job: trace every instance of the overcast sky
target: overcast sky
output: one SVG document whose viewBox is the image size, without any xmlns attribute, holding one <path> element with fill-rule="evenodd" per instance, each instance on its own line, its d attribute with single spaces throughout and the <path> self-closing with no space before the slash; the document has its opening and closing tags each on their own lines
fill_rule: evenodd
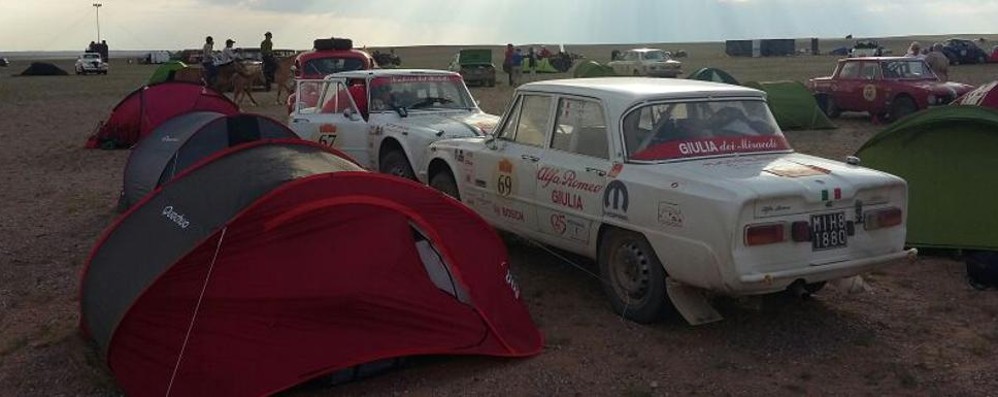
<svg viewBox="0 0 998 397">
<path fill-rule="evenodd" d="M 943 34 L 998 34 L 998 0 L 715 0 L 274 0 L 95 0 L 104 4 L 100 9 L 101 36 L 115 50 L 200 48 L 205 35 L 213 35 L 218 44 L 231 37 L 238 46 L 257 47 L 264 31 L 272 31 L 278 48 L 309 48 L 314 37 L 343 36 L 353 38 L 357 46 L 451 44 L 552 43 L 608 43 L 718 41 L 726 39 L 867 36 L 889 36 Z M 97 36 L 94 0 L 0 0 L 0 51 L 50 51 L 82 49 Z"/>
</svg>

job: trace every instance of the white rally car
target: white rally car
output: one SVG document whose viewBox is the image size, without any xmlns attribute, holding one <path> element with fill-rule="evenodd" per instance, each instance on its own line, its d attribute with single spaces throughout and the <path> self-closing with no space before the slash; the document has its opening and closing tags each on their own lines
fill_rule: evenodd
<svg viewBox="0 0 998 397">
<path fill-rule="evenodd" d="M 625 51 L 620 57 L 607 63 L 616 73 L 623 76 L 632 75 L 639 75 L 655 77 L 677 77 L 681 72 L 682 63 L 672 59 L 670 53 L 659 49 L 642 48 Z"/>
<path fill-rule="evenodd" d="M 337 73 L 320 80 L 298 80 L 294 107 L 289 115 L 289 126 L 300 137 L 334 147 L 353 157 L 361 165 L 371 169 L 417 180 L 416 170 L 425 168 L 427 146 L 433 141 L 450 138 L 482 136 L 492 131 L 499 118 L 480 110 L 464 83 L 460 74 L 446 71 L 393 69 L 389 70 L 362 70 Z"/>
<path fill-rule="evenodd" d="M 764 93 L 748 88 L 702 81 L 619 77 L 560 80 L 530 83 L 520 87 L 494 134 L 487 137 L 441 140 L 431 145 L 426 172 L 431 185 L 458 198 L 499 228 L 597 260 L 611 306 L 623 316 L 639 322 L 650 322 L 667 313 L 672 304 L 693 325 L 721 319 L 705 297 L 711 294 L 738 295 L 764 294 L 790 289 L 805 295 L 822 287 L 826 281 L 853 276 L 916 253 L 905 249 L 906 181 L 883 172 L 793 152 L 766 106 Z"/>
<path fill-rule="evenodd" d="M 87 52 L 78 57 L 74 65 L 75 73 L 79 75 L 92 73 L 99 74 L 107 74 L 108 70 L 108 64 L 102 60 L 100 54 L 96 53 Z"/>
</svg>

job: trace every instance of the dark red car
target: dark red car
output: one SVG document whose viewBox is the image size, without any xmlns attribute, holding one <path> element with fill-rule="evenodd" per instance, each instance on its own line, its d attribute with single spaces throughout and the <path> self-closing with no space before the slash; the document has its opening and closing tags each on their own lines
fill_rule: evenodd
<svg viewBox="0 0 998 397">
<path fill-rule="evenodd" d="M 922 59 L 911 57 L 869 57 L 861 58 L 840 59 L 832 76 L 809 79 L 808 87 L 814 95 L 819 105 L 829 117 L 838 117 L 842 111 L 853 111 L 868 112 L 872 115 L 896 120 L 907 115 L 931 106 L 948 104 L 958 97 L 973 89 L 970 85 L 952 82 L 942 82 Z"/>
<path fill-rule="evenodd" d="M 352 40 L 344 38 L 332 38 L 328 39 L 315 39 L 313 50 L 300 53 L 296 58 L 292 70 L 296 80 L 309 79 L 321 80 L 327 75 L 339 72 L 357 70 L 366 70 L 375 68 L 377 65 L 371 55 L 364 51 L 358 50 L 353 48 Z M 318 99 L 318 92 L 303 92 L 302 96 L 303 102 L 314 101 Z M 287 101 L 289 113 L 293 108 L 296 95 L 292 92 Z M 309 106 L 315 106 L 312 102 Z"/>
</svg>

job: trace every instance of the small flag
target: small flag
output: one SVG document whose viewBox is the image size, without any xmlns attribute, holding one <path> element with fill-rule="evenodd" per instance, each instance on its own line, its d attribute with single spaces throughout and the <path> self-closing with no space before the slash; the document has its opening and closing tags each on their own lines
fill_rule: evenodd
<svg viewBox="0 0 998 397">
<path fill-rule="evenodd" d="M 835 188 L 834 191 L 834 199 L 837 200 L 841 199 L 842 197 L 842 195 L 841 188 Z"/>
<path fill-rule="evenodd" d="M 829 194 L 827 189 L 823 189 L 821 192 L 821 200 L 823 201 L 827 201 L 829 198 Z"/>
</svg>

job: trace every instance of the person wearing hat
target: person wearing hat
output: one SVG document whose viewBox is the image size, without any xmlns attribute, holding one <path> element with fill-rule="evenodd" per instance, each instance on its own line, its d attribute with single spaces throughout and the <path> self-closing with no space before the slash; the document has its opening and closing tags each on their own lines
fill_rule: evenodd
<svg viewBox="0 0 998 397">
<path fill-rule="evenodd" d="M 265 38 L 260 45 L 260 51 L 262 58 L 266 89 L 269 92 L 271 83 L 274 81 L 274 75 L 277 68 L 277 61 L 274 55 L 272 39 L 272 33 L 268 31 L 264 34 Z"/>
<path fill-rule="evenodd" d="M 224 65 L 232 62 L 236 60 L 237 58 L 234 48 L 231 46 L 236 42 L 231 39 L 227 39 L 224 47 L 219 58 L 216 63 L 216 66 Z"/>
<path fill-rule="evenodd" d="M 204 72 L 206 83 L 208 85 L 213 85 L 217 73 L 217 69 L 215 65 L 215 62 L 213 46 L 213 39 L 211 36 L 207 36 L 203 48 L 201 61 Z"/>
</svg>

